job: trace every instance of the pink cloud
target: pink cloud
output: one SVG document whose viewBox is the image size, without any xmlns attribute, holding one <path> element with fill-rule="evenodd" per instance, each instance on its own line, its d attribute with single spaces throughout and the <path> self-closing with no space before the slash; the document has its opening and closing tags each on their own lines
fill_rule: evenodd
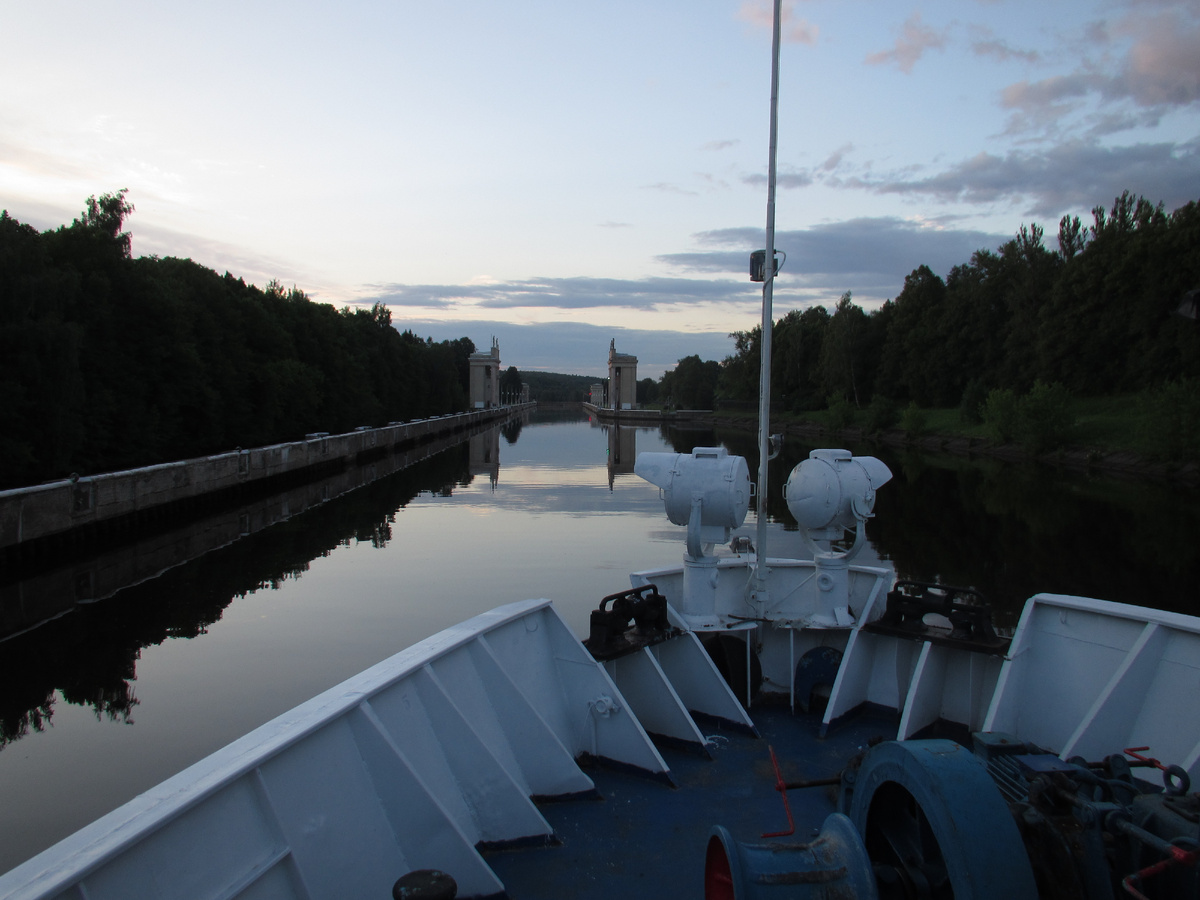
<svg viewBox="0 0 1200 900">
<path fill-rule="evenodd" d="M 1129 96 L 1141 105 L 1187 105 L 1200 100 L 1200 26 L 1181 21 L 1179 17 L 1167 14 L 1151 17 L 1141 17 L 1124 22 L 1121 30 L 1134 37 L 1123 72 L 1112 82 L 1106 93 Z"/>
<path fill-rule="evenodd" d="M 904 24 L 895 45 L 892 49 L 868 55 L 865 61 L 870 64 L 895 63 L 900 70 L 906 73 L 910 72 L 915 64 L 927 50 L 943 48 L 946 42 L 945 30 L 939 32 L 922 24 L 920 13 L 914 13 Z"/>
<path fill-rule="evenodd" d="M 785 42 L 811 45 L 815 44 L 819 33 L 818 27 L 804 18 L 797 17 L 795 12 L 796 0 L 783 0 L 781 11 L 781 39 Z M 773 0 L 744 0 L 737 14 L 738 18 L 751 24 L 769 29 L 773 28 Z"/>
</svg>

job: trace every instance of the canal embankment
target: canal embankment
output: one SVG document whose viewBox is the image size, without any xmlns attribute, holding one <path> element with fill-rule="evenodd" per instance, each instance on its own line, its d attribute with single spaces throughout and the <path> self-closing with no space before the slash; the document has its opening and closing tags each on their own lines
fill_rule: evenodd
<svg viewBox="0 0 1200 900">
<path fill-rule="evenodd" d="M 709 410 L 664 410 L 656 408 L 615 409 L 604 407 L 586 401 L 581 404 L 585 411 L 600 421 L 620 425 L 639 425 L 644 426 L 660 424 L 675 425 L 687 424 L 694 421 L 706 426 L 714 413 Z"/>
<path fill-rule="evenodd" d="M 1148 479 L 1193 487 L 1200 486 L 1200 462 L 1193 460 L 1176 461 L 1152 457 L 1128 449 L 1082 444 L 1071 444 L 1038 453 L 1018 442 L 1003 442 L 984 437 L 950 433 L 929 432 L 914 434 L 899 428 L 873 430 L 863 427 L 833 428 L 821 421 L 797 421 L 772 417 L 771 431 L 800 439 L 811 444 L 880 444 L 900 449 L 906 448 L 931 453 L 947 453 L 966 457 L 991 458 L 1011 462 L 1031 462 L 1076 471 L 1103 474 L 1119 478 Z M 690 425 L 701 425 L 712 428 L 756 432 L 758 427 L 757 416 L 706 411 L 690 411 L 686 420 Z M 668 424 L 679 424 L 676 420 L 664 419 Z"/>
<path fill-rule="evenodd" d="M 169 571 L 409 468 L 455 446 L 471 441 L 473 458 L 476 440 L 499 442 L 495 422 L 483 420 L 460 431 L 453 431 L 403 446 L 364 462 L 350 461 L 336 471 L 289 486 L 264 482 L 261 489 L 250 490 L 191 515 L 176 515 L 107 533 L 81 547 L 77 541 L 57 554 L 8 567 L 0 581 L 0 643 L 85 605 L 110 598 L 125 589 L 151 580 Z M 486 447 L 478 455 L 487 456 Z"/>
<path fill-rule="evenodd" d="M 23 488 L 0 491 L 0 563 L 60 552 L 63 548 L 143 523 L 147 520 L 189 514 L 253 490 L 282 488 L 332 474 L 352 463 L 365 463 L 486 424 L 498 423 L 535 407 L 534 402 L 359 429 L 343 434 L 313 433 L 303 440 L 229 452 L 117 472 L 69 478 Z"/>
</svg>

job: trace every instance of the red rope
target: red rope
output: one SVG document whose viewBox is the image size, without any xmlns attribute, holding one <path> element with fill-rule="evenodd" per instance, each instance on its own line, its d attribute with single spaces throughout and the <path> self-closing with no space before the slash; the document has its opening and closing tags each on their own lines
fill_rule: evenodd
<svg viewBox="0 0 1200 900">
<path fill-rule="evenodd" d="M 782 775 L 773 747 L 767 745 L 776 777 L 775 789 L 781 793 L 788 823 L 788 830 L 784 831 L 764 833 L 760 836 L 764 838 L 787 836 L 795 833 L 795 827 L 787 796 L 787 787 Z"/>
<path fill-rule="evenodd" d="M 1133 885 L 1142 883 L 1145 879 L 1155 876 L 1173 865 L 1179 864 L 1189 866 L 1196 864 L 1200 857 L 1200 851 L 1186 851 L 1181 848 L 1172 846 L 1169 857 L 1126 877 L 1122 883 L 1126 891 L 1137 900 L 1149 900 Z"/>
</svg>

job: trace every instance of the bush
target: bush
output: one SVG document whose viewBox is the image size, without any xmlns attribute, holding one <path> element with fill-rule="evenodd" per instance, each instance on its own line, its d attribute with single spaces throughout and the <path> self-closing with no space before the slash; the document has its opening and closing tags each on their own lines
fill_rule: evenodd
<svg viewBox="0 0 1200 900">
<path fill-rule="evenodd" d="M 895 402 L 891 399 L 880 394 L 876 394 L 867 409 L 867 426 L 869 431 L 873 433 L 885 431 L 895 426 L 899 420 L 900 414 Z"/>
<path fill-rule="evenodd" d="M 1075 424 L 1070 393 L 1062 383 L 1046 384 L 1038 380 L 1027 395 L 1020 400 L 1018 406 L 1018 432 L 1022 442 L 1031 452 L 1039 453 L 1059 447 L 1066 443 Z"/>
<path fill-rule="evenodd" d="M 1200 378 L 1188 378 L 1165 384 L 1151 396 L 1152 426 L 1154 443 L 1160 455 L 1171 460 L 1188 460 L 1200 457 Z"/>
<path fill-rule="evenodd" d="M 983 423 L 983 406 L 987 399 L 987 393 L 980 379 L 972 379 L 965 387 L 960 403 L 959 411 L 960 419 L 964 424 L 975 425 Z"/>
<path fill-rule="evenodd" d="M 1008 443 L 1014 440 L 1018 434 L 1019 412 L 1019 402 L 1017 396 L 1011 389 L 994 389 L 989 392 L 981 410 L 983 422 L 990 435 L 999 443 Z"/>
<path fill-rule="evenodd" d="M 855 410 L 844 394 L 840 393 L 830 394 L 827 400 L 827 405 L 829 414 L 827 419 L 830 429 L 836 431 L 843 431 L 853 426 Z"/>
<path fill-rule="evenodd" d="M 900 418 L 900 426 L 908 438 L 918 438 L 924 435 L 928 429 L 928 413 L 913 401 L 905 409 Z"/>
</svg>

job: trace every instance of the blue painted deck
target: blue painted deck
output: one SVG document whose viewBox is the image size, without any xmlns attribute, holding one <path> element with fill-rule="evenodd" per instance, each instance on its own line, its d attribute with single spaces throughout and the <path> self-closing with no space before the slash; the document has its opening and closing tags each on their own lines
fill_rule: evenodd
<svg viewBox="0 0 1200 900">
<path fill-rule="evenodd" d="M 702 898 L 704 858 L 709 832 L 714 824 L 725 825 L 739 842 L 762 842 L 761 833 L 782 831 L 788 826 L 767 747 L 773 747 L 787 782 L 835 776 L 871 737 L 895 734 L 895 719 L 861 714 L 824 739 L 817 738 L 819 716 L 791 716 L 786 709 L 765 707 L 752 711 L 761 738 L 711 726 L 704 733 L 717 736 L 712 760 L 687 751 L 660 747 L 677 787 L 673 788 L 638 775 L 599 766 L 587 770 L 602 798 L 543 803 L 540 808 L 562 845 L 491 852 L 485 856 L 513 899 L 556 898 L 563 900 L 634 900 L 641 897 Z M 836 805 L 836 787 L 817 787 L 787 792 L 797 830 L 793 836 L 777 840 L 807 843 Z"/>
</svg>

